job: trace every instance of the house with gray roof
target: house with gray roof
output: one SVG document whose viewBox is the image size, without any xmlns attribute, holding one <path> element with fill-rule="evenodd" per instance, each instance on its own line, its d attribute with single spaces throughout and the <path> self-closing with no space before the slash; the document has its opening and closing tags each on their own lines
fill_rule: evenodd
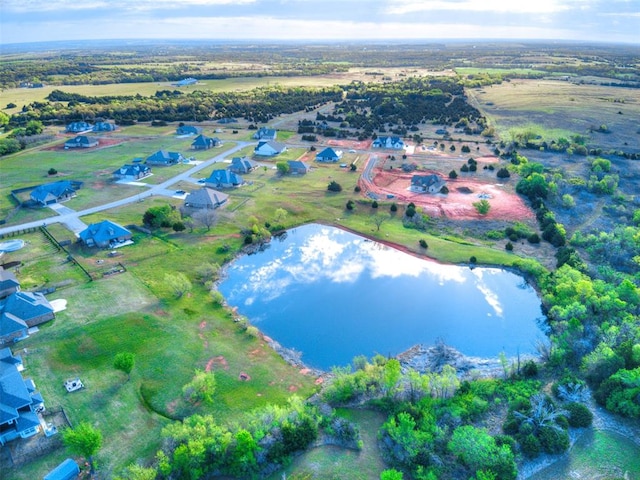
<svg viewBox="0 0 640 480">
<path fill-rule="evenodd" d="M 96 122 L 96 124 L 94 125 L 92 130 L 95 132 L 109 132 L 114 131 L 118 128 L 117 127 L 114 123 L 106 122 Z"/>
<path fill-rule="evenodd" d="M 414 175 L 411 180 L 411 190 L 421 192 L 438 193 L 446 183 L 442 178 L 434 174 L 428 175 Z"/>
<path fill-rule="evenodd" d="M 222 143 L 218 138 L 214 138 L 208 137 L 204 135 L 198 135 L 191 144 L 191 148 L 197 150 L 206 150 L 218 146 L 222 145 Z"/>
<path fill-rule="evenodd" d="M 64 147 L 65 149 L 76 148 L 89 148 L 97 146 L 100 142 L 94 137 L 90 137 L 82 135 L 76 137 L 65 142 Z"/>
<path fill-rule="evenodd" d="M 340 150 L 336 150 L 330 147 L 327 147 L 316 155 L 316 161 L 321 162 L 334 162 L 332 163 L 338 162 L 342 158 L 343 152 Z"/>
<path fill-rule="evenodd" d="M 4 298 L 20 290 L 20 284 L 13 272 L 4 269 L 0 266 L 0 299 Z"/>
<path fill-rule="evenodd" d="M 282 143 L 274 141 L 260 141 L 257 145 L 254 150 L 254 155 L 265 156 L 273 156 L 281 153 L 286 151 L 286 145 Z"/>
<path fill-rule="evenodd" d="M 0 301 L 0 344 L 5 344 L 27 336 L 29 328 L 36 326 L 53 319 L 55 315 L 53 308 L 43 294 L 35 292 L 31 292 L 17 291 Z"/>
<path fill-rule="evenodd" d="M 230 165 L 228 168 L 231 172 L 239 174 L 246 174 L 257 168 L 258 164 L 252 160 L 247 157 L 233 157 Z"/>
<path fill-rule="evenodd" d="M 201 134 L 202 130 L 202 128 L 196 126 L 190 125 L 181 125 L 177 127 L 176 132 L 177 135 L 197 135 Z"/>
<path fill-rule="evenodd" d="M 396 136 L 383 136 L 375 139 L 372 143 L 372 147 L 375 148 L 401 149 L 405 146 L 403 141 L 400 137 Z"/>
<path fill-rule="evenodd" d="M 264 127 L 262 127 L 255 132 L 257 133 L 254 133 L 253 138 L 259 140 L 276 140 L 277 136 L 277 132 L 275 129 L 271 129 Z"/>
<path fill-rule="evenodd" d="M 40 185 L 33 190 L 30 194 L 30 198 L 37 204 L 44 206 L 62 202 L 67 200 L 76 196 L 76 191 L 73 187 L 73 184 L 69 181 L 59 181 L 51 183 Z"/>
<path fill-rule="evenodd" d="M 185 199 L 184 207 L 198 209 L 215 209 L 220 207 L 226 203 L 229 196 L 226 194 L 205 186 L 202 188 L 190 193 Z"/>
<path fill-rule="evenodd" d="M 68 133 L 80 133 L 84 132 L 91 131 L 93 127 L 92 125 L 86 122 L 82 121 L 78 122 L 73 122 L 67 125 L 65 131 Z"/>
<path fill-rule="evenodd" d="M 225 169 L 220 169 L 218 170 L 213 170 L 210 176 L 205 181 L 205 186 L 213 188 L 227 188 L 236 187 L 245 183 L 241 176 L 234 173 Z"/>
<path fill-rule="evenodd" d="M 289 174 L 294 175 L 302 175 L 306 174 L 309 170 L 309 166 L 302 161 L 294 160 L 288 160 L 289 170 Z"/>
<path fill-rule="evenodd" d="M 146 158 L 145 162 L 150 165 L 167 166 L 174 165 L 184 161 L 185 160 L 181 153 L 175 152 L 171 152 L 160 150 Z"/>
<path fill-rule="evenodd" d="M 0 348 L 0 445 L 4 446 L 9 442 L 18 438 L 27 438 L 37 434 L 40 429 L 40 418 L 37 414 L 45 409 L 43 398 L 36 388 L 35 384 L 32 379 L 24 379 L 20 372 L 24 369 L 21 357 L 13 355 L 9 348 Z"/>
<path fill-rule="evenodd" d="M 113 173 L 114 178 L 121 180 L 127 180 L 131 181 L 140 179 L 150 175 L 151 173 L 151 169 L 149 166 L 141 164 L 126 164 L 121 167 L 115 171 Z"/>
<path fill-rule="evenodd" d="M 79 233 L 79 240 L 89 247 L 108 248 L 112 248 L 131 240 L 132 236 L 131 232 L 125 228 L 115 223 L 105 219 L 104 221 L 90 225 L 84 230 Z"/>
</svg>

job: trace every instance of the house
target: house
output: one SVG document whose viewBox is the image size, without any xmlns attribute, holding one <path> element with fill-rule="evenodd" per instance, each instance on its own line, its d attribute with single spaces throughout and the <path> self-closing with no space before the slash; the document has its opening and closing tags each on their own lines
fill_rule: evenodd
<svg viewBox="0 0 640 480">
<path fill-rule="evenodd" d="M 401 149 L 405 146 L 403 141 L 400 137 L 396 136 L 392 136 L 388 137 L 384 136 L 383 137 L 379 137 L 374 140 L 371 147 L 378 148 Z"/>
<path fill-rule="evenodd" d="M 14 356 L 9 348 L 1 348 L 0 353 L 0 445 L 4 445 L 8 442 L 18 438 L 27 438 L 37 434 L 40 429 L 40 420 L 38 413 L 44 410 L 44 401 L 41 395 L 36 389 L 35 384 L 32 379 L 24 379 L 20 373 L 23 369 L 22 359 L 18 356 Z"/>
<path fill-rule="evenodd" d="M 293 175 L 301 175 L 306 174 L 309 170 L 309 166 L 302 162 L 303 161 L 294 160 L 290 160 L 289 162 L 288 160 L 289 169 L 289 173 Z"/>
<path fill-rule="evenodd" d="M 227 202 L 228 198 L 227 194 L 215 190 L 207 187 L 205 187 L 190 193 L 185 199 L 185 207 L 197 209 L 214 209 L 218 208 Z"/>
<path fill-rule="evenodd" d="M 415 191 L 425 192 L 432 193 L 438 193 L 441 189 L 446 183 L 442 178 L 434 174 L 428 175 L 414 175 L 411 180 L 411 189 Z"/>
<path fill-rule="evenodd" d="M 191 144 L 191 148 L 197 150 L 206 150 L 218 146 L 222 145 L 222 142 L 217 138 L 211 138 L 204 135 L 198 135 Z"/>
<path fill-rule="evenodd" d="M 186 86 L 193 85 L 197 83 L 197 79 L 189 77 L 179 81 L 176 84 L 176 86 Z"/>
<path fill-rule="evenodd" d="M 118 179 L 127 180 L 137 180 L 145 177 L 151 175 L 151 169 L 149 166 L 141 164 L 126 164 L 121 167 L 115 171 L 113 173 L 114 178 Z"/>
<path fill-rule="evenodd" d="M 92 130 L 93 126 L 86 122 L 83 121 L 79 122 L 73 122 L 67 125 L 65 131 L 68 133 L 80 133 L 90 131 Z"/>
<path fill-rule="evenodd" d="M 190 125 L 181 125 L 177 127 L 176 131 L 177 135 L 198 135 L 202 132 L 202 128 Z"/>
<path fill-rule="evenodd" d="M 93 131 L 96 132 L 108 132 L 115 131 L 117 127 L 115 124 L 107 122 L 96 122 L 96 123 L 93 127 Z"/>
<path fill-rule="evenodd" d="M 43 480 L 73 480 L 77 478 L 80 473 L 79 465 L 71 458 L 67 458 L 61 463 L 43 477 Z"/>
<path fill-rule="evenodd" d="M 256 132 L 253 136 L 254 139 L 261 140 L 276 140 L 277 136 L 277 131 L 274 129 L 270 129 L 263 127 L 259 129 Z"/>
<path fill-rule="evenodd" d="M 43 206 L 49 205 L 62 202 L 76 196 L 76 192 L 70 181 L 59 181 L 42 185 L 35 188 L 30 194 L 30 198 L 36 203 Z"/>
<path fill-rule="evenodd" d="M 97 139 L 93 137 L 89 137 L 82 135 L 69 140 L 65 142 L 64 147 L 65 149 L 76 148 L 89 148 L 97 146 L 99 143 Z"/>
<path fill-rule="evenodd" d="M 43 294 L 35 292 L 30 292 L 18 291 L 10 295 L 0 302 L 0 344 L 4 344 L 16 341 L 27 336 L 29 328 L 36 326 L 53 319 L 55 315 L 53 308 Z"/>
<path fill-rule="evenodd" d="M 167 166 L 174 165 L 184 161 L 184 157 L 180 153 L 176 152 L 171 152 L 160 150 L 146 158 L 145 162 L 150 165 Z"/>
<path fill-rule="evenodd" d="M 131 232 L 125 228 L 115 223 L 105 219 L 104 221 L 90 225 L 84 230 L 79 233 L 79 240 L 89 247 L 110 248 L 131 240 L 132 236 Z"/>
<path fill-rule="evenodd" d="M 253 161 L 247 157 L 233 157 L 230 165 L 228 168 L 231 172 L 239 174 L 246 174 L 257 168 L 257 163 Z"/>
<path fill-rule="evenodd" d="M 323 150 L 316 155 L 316 161 L 321 162 L 335 162 L 339 161 L 342 157 L 343 153 L 341 150 L 335 150 L 329 146 Z"/>
<path fill-rule="evenodd" d="M 12 272 L 4 269 L 0 266 L 0 299 L 4 298 L 20 290 L 20 283 Z"/>
<path fill-rule="evenodd" d="M 229 188 L 240 185 L 244 183 L 244 181 L 241 176 L 234 173 L 230 171 L 221 169 L 219 170 L 215 170 L 211 173 L 210 177 L 205 180 L 205 186 L 209 187 L 218 188 Z"/>
<path fill-rule="evenodd" d="M 254 150 L 254 155 L 267 156 L 273 156 L 281 153 L 286 151 L 286 145 L 282 143 L 274 141 L 260 141 Z"/>
</svg>

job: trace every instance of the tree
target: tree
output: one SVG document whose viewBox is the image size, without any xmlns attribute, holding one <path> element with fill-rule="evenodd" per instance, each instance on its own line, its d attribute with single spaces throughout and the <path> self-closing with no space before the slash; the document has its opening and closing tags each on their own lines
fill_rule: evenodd
<svg viewBox="0 0 640 480">
<path fill-rule="evenodd" d="M 55 175 L 59 172 L 54 168 L 53 167 L 48 170 L 48 175 Z"/>
<path fill-rule="evenodd" d="M 218 216 L 217 212 L 213 209 L 208 209 L 200 209 L 192 214 L 192 217 L 195 222 L 205 227 L 206 227 L 207 231 L 210 231 L 211 227 L 215 225 L 218 220 Z"/>
<path fill-rule="evenodd" d="M 490 203 L 485 199 L 481 200 L 472 204 L 480 215 L 487 215 L 491 207 Z"/>
<path fill-rule="evenodd" d="M 216 383 L 214 373 L 196 369 L 193 379 L 188 384 L 184 385 L 182 390 L 186 400 L 192 404 L 196 404 L 202 402 L 209 405 L 213 404 L 213 396 L 215 392 Z"/>
<path fill-rule="evenodd" d="M 501 179 L 505 179 L 510 177 L 510 173 L 508 169 L 504 167 L 501 167 L 497 172 L 496 176 Z"/>
<path fill-rule="evenodd" d="M 184 294 L 188 292 L 192 289 L 192 285 L 186 276 L 182 273 L 178 272 L 179 273 L 169 274 L 168 273 L 164 275 L 164 282 L 171 291 L 172 291 L 176 298 L 181 298 Z"/>
<path fill-rule="evenodd" d="M 44 126 L 41 121 L 34 120 L 30 120 L 27 124 L 25 128 L 25 134 L 26 136 L 30 136 L 37 135 L 43 132 L 44 128 Z"/>
<path fill-rule="evenodd" d="M 394 469 L 388 469 L 381 472 L 380 476 L 380 480 L 403 480 L 403 473 Z"/>
<path fill-rule="evenodd" d="M 172 228 L 175 232 L 180 232 L 185 230 L 186 228 L 185 224 L 181 221 L 179 221 L 173 223 Z"/>
<path fill-rule="evenodd" d="M 355 204 L 353 200 L 348 200 L 346 204 L 346 208 L 348 211 L 352 211 L 354 208 Z"/>
<path fill-rule="evenodd" d="M 114 358 L 114 362 L 113 364 L 114 368 L 123 372 L 127 375 L 127 381 L 130 377 L 130 374 L 134 366 L 135 362 L 135 356 L 133 353 L 123 352 L 119 352 Z"/>
<path fill-rule="evenodd" d="M 455 170 L 451 170 L 448 175 L 450 179 L 454 180 L 455 179 L 459 176 Z"/>
<path fill-rule="evenodd" d="M 87 422 L 82 422 L 74 428 L 67 428 L 62 431 L 62 440 L 66 448 L 73 454 L 85 457 L 89 461 L 90 467 L 90 473 L 94 474 L 94 468 L 93 457 L 102 446 L 102 435 L 100 431 Z"/>
<path fill-rule="evenodd" d="M 278 174 L 282 175 L 286 175 L 289 171 L 290 168 L 288 162 L 284 161 L 278 161 L 280 162 L 276 162 L 276 167 Z"/>
<path fill-rule="evenodd" d="M 383 215 L 377 214 L 375 214 L 370 217 L 371 218 L 371 222 L 376 226 L 376 231 L 380 231 L 380 229 L 382 225 L 387 219 L 387 217 Z"/>
<path fill-rule="evenodd" d="M 329 191 L 334 192 L 338 192 L 342 191 L 342 187 L 341 186 L 338 182 L 334 181 L 331 181 L 328 186 L 327 189 Z"/>
</svg>

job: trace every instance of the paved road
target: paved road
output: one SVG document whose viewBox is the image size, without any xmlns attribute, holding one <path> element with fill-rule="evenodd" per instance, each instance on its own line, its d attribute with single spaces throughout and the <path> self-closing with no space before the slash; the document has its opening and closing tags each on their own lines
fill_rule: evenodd
<svg viewBox="0 0 640 480">
<path fill-rule="evenodd" d="M 255 142 L 237 142 L 236 146 L 219 154 L 211 159 L 207 160 L 192 168 L 171 178 L 160 184 L 156 185 L 150 185 L 148 190 L 123 199 L 112 202 L 80 211 L 72 211 L 72 213 L 65 213 L 38 221 L 0 228 L 0 235 L 31 228 L 58 223 L 69 225 L 76 225 L 80 217 L 87 215 L 133 203 L 152 196 L 157 195 L 173 196 L 176 190 L 169 190 L 168 187 L 180 181 L 190 181 L 189 177 L 213 164 L 221 161 L 228 156 Z M 65 207 L 62 211 L 71 210 Z"/>
</svg>

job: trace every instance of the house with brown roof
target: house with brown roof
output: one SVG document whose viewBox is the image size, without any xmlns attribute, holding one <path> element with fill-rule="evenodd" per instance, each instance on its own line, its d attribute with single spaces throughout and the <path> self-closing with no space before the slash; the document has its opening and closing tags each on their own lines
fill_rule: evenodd
<svg viewBox="0 0 640 480">
<path fill-rule="evenodd" d="M 228 195 L 208 187 L 204 187 L 192 192 L 185 198 L 184 207 L 198 209 L 215 209 L 220 207 L 226 203 L 228 199 Z"/>
</svg>

